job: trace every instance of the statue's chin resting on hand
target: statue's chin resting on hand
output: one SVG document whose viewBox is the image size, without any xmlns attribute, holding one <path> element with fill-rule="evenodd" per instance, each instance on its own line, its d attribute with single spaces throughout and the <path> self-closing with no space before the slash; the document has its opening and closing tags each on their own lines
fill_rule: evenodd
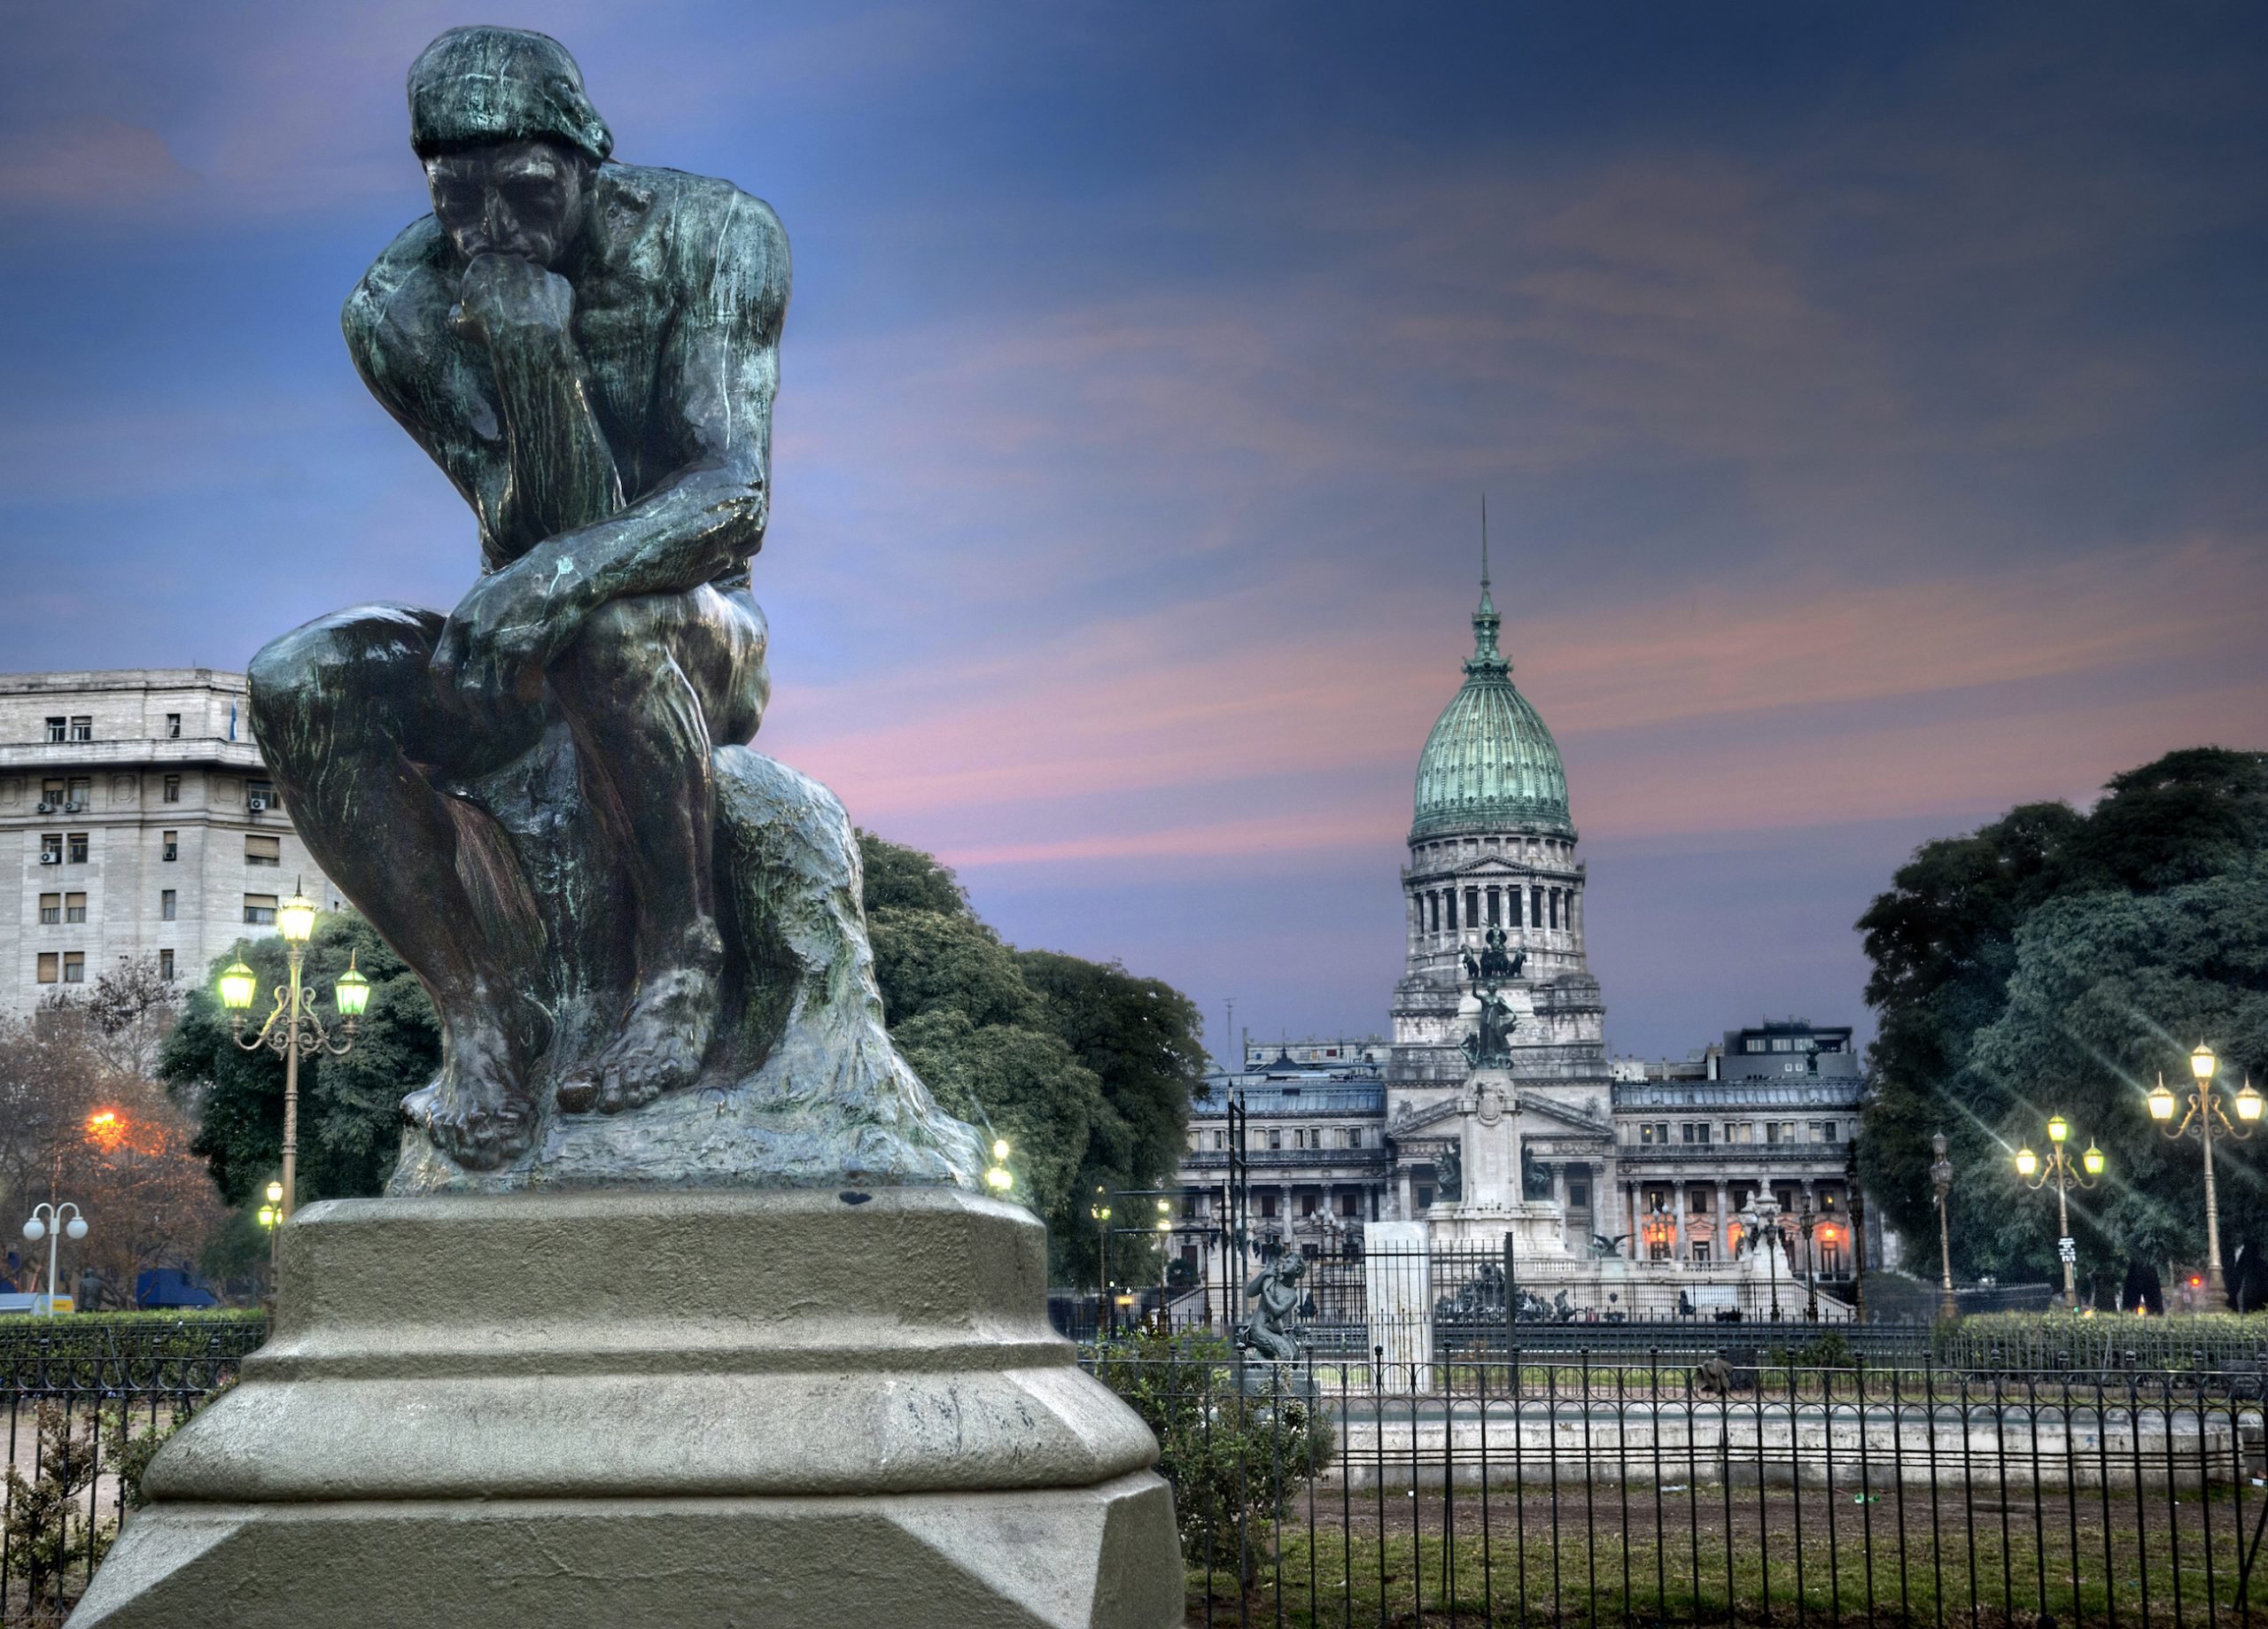
<svg viewBox="0 0 2268 1629">
<path fill-rule="evenodd" d="M 769 515 L 771 421 L 790 273 L 786 237 L 769 207 L 726 182 L 611 162 L 612 141 L 565 50 L 540 34 L 481 27 L 443 34 L 411 69 L 412 137 L 434 206 L 383 252 L 348 298 L 342 322 L 353 361 L 371 392 L 437 462 L 478 518 L 485 572 L 450 614 L 374 604 L 322 617 L 268 646 L 251 670 L 253 726 L 311 852 L 426 984 L 444 1029 L 441 1076 L 414 1095 L 396 1191 L 618 1182 L 975 1181 L 982 1162 L 975 1134 L 939 1111 L 882 1032 L 848 823 L 831 795 L 749 748 L 768 698 L 765 624 L 748 589 Z"/>
</svg>

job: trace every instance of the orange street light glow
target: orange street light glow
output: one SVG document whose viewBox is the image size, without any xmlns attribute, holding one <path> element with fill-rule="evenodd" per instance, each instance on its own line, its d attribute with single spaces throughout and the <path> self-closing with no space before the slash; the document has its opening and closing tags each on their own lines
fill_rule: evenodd
<svg viewBox="0 0 2268 1629">
<path fill-rule="evenodd" d="M 125 1126 L 115 1111 L 103 1110 L 89 1115 L 86 1122 L 86 1130 L 89 1138 L 106 1149 L 114 1148 L 124 1136 Z"/>
</svg>

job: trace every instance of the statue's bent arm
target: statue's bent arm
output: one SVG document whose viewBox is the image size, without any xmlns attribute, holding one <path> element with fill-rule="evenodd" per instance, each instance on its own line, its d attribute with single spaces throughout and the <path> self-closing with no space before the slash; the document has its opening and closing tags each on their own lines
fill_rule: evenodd
<svg viewBox="0 0 2268 1629">
<path fill-rule="evenodd" d="M 786 237 L 768 206 L 736 191 L 714 224 L 714 244 L 696 251 L 707 276 L 672 325 L 656 386 L 658 429 L 684 450 L 685 462 L 649 493 L 616 515 L 552 538 L 532 550 L 521 567 L 544 581 L 548 599 L 570 616 L 584 615 L 611 600 L 646 593 L 682 592 L 732 575 L 760 549 L 769 514 L 771 418 L 779 375 L 778 344 L 788 298 L 789 274 Z"/>
</svg>

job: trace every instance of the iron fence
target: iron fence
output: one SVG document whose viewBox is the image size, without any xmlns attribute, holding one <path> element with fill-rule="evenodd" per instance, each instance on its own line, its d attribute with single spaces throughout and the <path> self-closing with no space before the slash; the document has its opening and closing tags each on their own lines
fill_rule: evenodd
<svg viewBox="0 0 2268 1629">
<path fill-rule="evenodd" d="M 1767 1344 L 1695 1357 L 1534 1347 L 1523 1341 L 1501 1355 L 1437 1351 L 1424 1363 L 1311 1360 L 1293 1367 L 1239 1361 L 1219 1338 L 1107 1345 L 1083 1357 L 1157 1432 L 1182 1531 L 1190 1624 L 1308 1629 L 1432 1625 L 1901 1623 L 1945 1629 L 2082 1625 L 2249 1629 L 2268 1507 L 2261 1371 L 2224 1365 L 1984 1372 L 1915 1361 L 1787 1363 Z M 79 1595 L 136 1496 L 139 1470 L 165 1432 L 236 1376 L 237 1355 L 53 1354 L 4 1369 L 9 1456 L 0 1530 L 0 1625 L 56 1624 Z"/>
<path fill-rule="evenodd" d="M 2194 1371 L 2125 1372 L 2115 1383 L 2064 1373 L 1984 1376 L 1920 1366 L 1774 1367 L 1520 1354 L 1505 1361 L 1278 1367 L 1172 1353 L 1155 1341 L 1088 1359 L 1160 1435 L 1183 1536 L 1191 1625 L 1298 1625 L 1694 1624 L 2005 1625 L 2249 1625 L 2267 1502 L 2257 1389 Z"/>
<path fill-rule="evenodd" d="M 91 1327 L 0 1341 L 0 1404 L 4 1406 L 7 1455 L 0 1493 L 0 1629 L 59 1624 L 97 1567 L 128 1509 L 139 1501 L 139 1473 L 159 1445 L 206 1399 L 235 1380 L 240 1357 L 259 1337 L 241 1326 L 189 1323 L 173 1328 L 136 1324 L 105 1332 Z"/>
</svg>

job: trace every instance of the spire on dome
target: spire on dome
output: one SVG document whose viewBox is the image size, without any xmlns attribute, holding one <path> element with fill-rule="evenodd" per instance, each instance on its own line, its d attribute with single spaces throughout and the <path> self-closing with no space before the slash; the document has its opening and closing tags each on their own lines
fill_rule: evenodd
<svg viewBox="0 0 2268 1629">
<path fill-rule="evenodd" d="M 1486 496 L 1481 499 L 1481 598 L 1472 620 L 1476 641 L 1473 655 L 1464 663 L 1464 671 L 1471 678 L 1505 678 L 1511 671 L 1510 661 L 1502 655 L 1496 644 L 1502 621 L 1493 604 L 1490 584 L 1487 527 Z"/>
</svg>

